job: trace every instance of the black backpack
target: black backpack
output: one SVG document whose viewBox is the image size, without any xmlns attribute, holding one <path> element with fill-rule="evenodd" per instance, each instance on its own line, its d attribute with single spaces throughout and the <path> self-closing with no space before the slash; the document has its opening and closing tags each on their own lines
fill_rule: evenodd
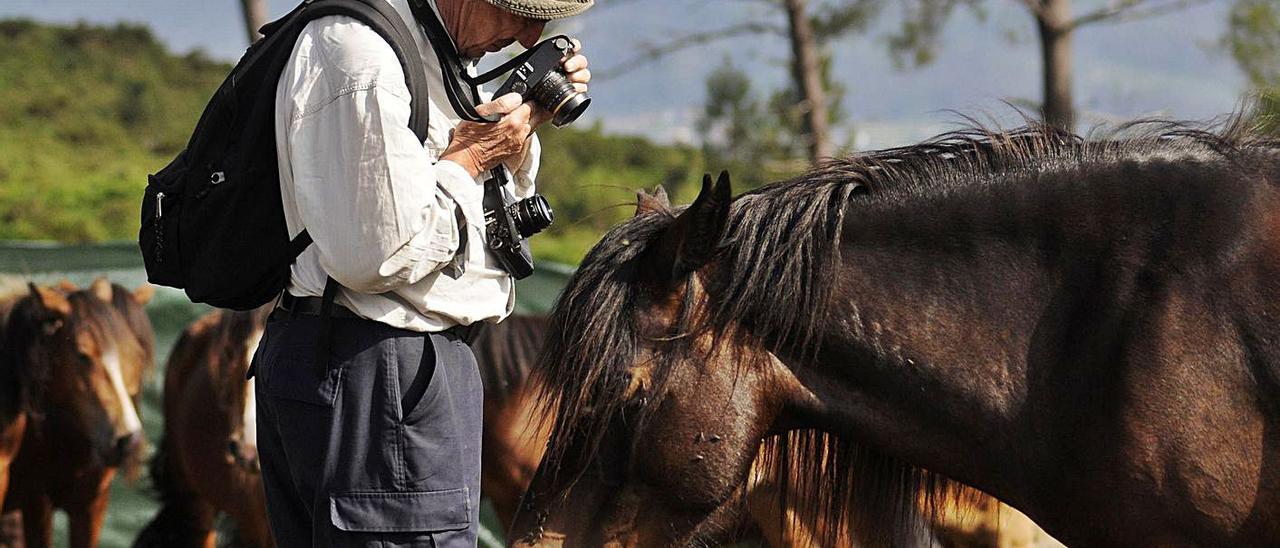
<svg viewBox="0 0 1280 548">
<path fill-rule="evenodd" d="M 288 236 L 281 199 L 274 124 L 277 83 L 303 28 L 312 20 L 331 15 L 350 16 L 374 29 L 392 46 L 401 62 L 413 103 L 409 125 L 421 141 L 425 142 L 428 113 L 427 83 L 415 40 L 399 14 L 384 0 L 306 0 L 286 16 L 261 28 L 263 38 L 251 45 L 207 105 L 186 148 L 170 164 L 149 178 L 142 203 L 139 242 L 150 283 L 185 289 L 190 300 L 238 310 L 251 309 L 269 302 L 282 292 L 290 279 L 290 265 L 312 241 L 306 230 L 291 240 Z"/>
</svg>

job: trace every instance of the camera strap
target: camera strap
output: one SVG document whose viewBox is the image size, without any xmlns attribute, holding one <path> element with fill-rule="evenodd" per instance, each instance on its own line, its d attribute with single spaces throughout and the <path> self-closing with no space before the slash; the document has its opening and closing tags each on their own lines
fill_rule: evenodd
<svg viewBox="0 0 1280 548">
<path fill-rule="evenodd" d="M 479 115 L 474 106 L 479 97 L 479 86 L 489 82 L 523 64 L 537 52 L 537 48 L 532 48 L 488 71 L 474 77 L 467 73 L 461 61 L 461 56 L 438 16 L 425 0 L 410 0 L 410 7 L 415 17 L 423 26 L 429 41 L 442 67 L 447 98 L 461 118 L 475 122 L 496 122 L 499 117 Z M 459 80 L 465 81 L 470 88 L 470 95 L 465 91 Z"/>
<path fill-rule="evenodd" d="M 409 0 L 409 5 L 414 16 L 422 26 L 441 66 L 446 94 L 451 105 L 460 118 L 474 122 L 496 122 L 499 118 L 495 116 L 482 116 L 474 108 L 479 96 L 478 84 L 485 82 L 473 80 L 467 74 L 455 45 L 435 11 L 425 0 Z M 470 87 L 469 93 L 458 80 L 465 79 Z"/>
</svg>

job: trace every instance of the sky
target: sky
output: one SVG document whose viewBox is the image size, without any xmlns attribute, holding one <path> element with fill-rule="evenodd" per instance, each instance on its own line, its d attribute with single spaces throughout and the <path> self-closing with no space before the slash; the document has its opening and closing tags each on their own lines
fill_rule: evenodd
<svg viewBox="0 0 1280 548">
<path fill-rule="evenodd" d="M 955 127 L 962 114 L 1010 121 L 1014 110 L 1004 103 L 1038 99 L 1040 82 L 1039 51 L 1031 18 L 1014 0 L 987 0 L 981 16 L 961 9 L 947 26 L 935 62 L 923 68 L 899 71 L 891 62 L 884 42 L 902 18 L 894 2 L 866 32 L 831 43 L 834 75 L 847 89 L 843 106 L 849 117 L 835 129 L 835 141 L 864 149 L 906 144 Z M 1212 1 L 1166 16 L 1141 21 L 1085 27 L 1075 34 L 1075 94 L 1085 125 L 1155 115 L 1184 119 L 1206 119 L 1234 110 L 1245 90 L 1245 78 L 1217 43 L 1224 30 L 1230 0 Z M 705 76 L 726 61 L 749 73 L 755 90 L 762 98 L 786 83 L 788 46 L 781 36 L 743 36 L 684 51 L 619 75 L 592 81 L 592 107 L 578 124 L 598 122 L 609 132 L 645 135 L 661 142 L 697 142 L 696 121 L 705 99 Z M 597 6 L 582 16 L 548 29 L 580 37 L 595 72 L 601 73 L 635 55 L 638 47 L 744 21 L 783 21 L 782 13 L 758 0 L 597 0 Z M 238 0 L 2 0 L 0 18 L 23 17 L 62 23 L 81 21 L 107 24 L 122 21 L 146 24 L 175 52 L 201 49 L 218 59 L 235 60 L 246 46 Z M 295 4 L 293 0 L 268 0 L 271 16 L 283 14 Z M 1077 13 L 1103 2 L 1078 0 Z"/>
</svg>

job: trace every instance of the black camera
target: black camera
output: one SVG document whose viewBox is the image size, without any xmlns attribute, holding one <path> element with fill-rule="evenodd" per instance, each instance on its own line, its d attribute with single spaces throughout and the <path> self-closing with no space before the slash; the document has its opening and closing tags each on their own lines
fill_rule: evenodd
<svg viewBox="0 0 1280 548">
<path fill-rule="evenodd" d="M 485 185 L 497 188 L 486 188 L 483 206 L 485 218 L 486 242 L 502 269 L 517 279 L 522 279 L 533 273 L 533 262 L 527 238 L 551 225 L 554 219 L 554 213 L 545 197 L 536 194 L 524 200 L 515 201 L 503 187 L 504 180 L 499 167 Z"/>
<path fill-rule="evenodd" d="M 553 114 L 552 122 L 558 128 L 576 120 L 589 106 L 591 99 L 586 93 L 577 91 L 561 68 L 561 62 L 573 52 L 570 37 L 559 35 L 539 43 L 524 55 L 525 59 L 511 71 L 511 75 L 494 94 L 495 98 L 513 92 L 520 94 L 525 101 L 532 100 Z"/>
<path fill-rule="evenodd" d="M 545 197 L 539 194 L 535 194 L 529 198 L 510 204 L 506 207 L 507 213 L 512 219 L 514 226 L 522 238 L 527 238 L 541 231 L 551 225 L 554 220 L 554 213 Z"/>
</svg>

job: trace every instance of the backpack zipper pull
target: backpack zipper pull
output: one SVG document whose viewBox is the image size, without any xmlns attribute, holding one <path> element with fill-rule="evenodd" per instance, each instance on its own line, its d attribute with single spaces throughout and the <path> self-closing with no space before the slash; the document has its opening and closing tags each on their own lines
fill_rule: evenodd
<svg viewBox="0 0 1280 548">
<path fill-rule="evenodd" d="M 156 195 L 156 212 L 155 217 L 158 221 L 162 216 L 162 209 L 163 199 L 165 195 L 163 192 L 158 192 Z"/>
</svg>

